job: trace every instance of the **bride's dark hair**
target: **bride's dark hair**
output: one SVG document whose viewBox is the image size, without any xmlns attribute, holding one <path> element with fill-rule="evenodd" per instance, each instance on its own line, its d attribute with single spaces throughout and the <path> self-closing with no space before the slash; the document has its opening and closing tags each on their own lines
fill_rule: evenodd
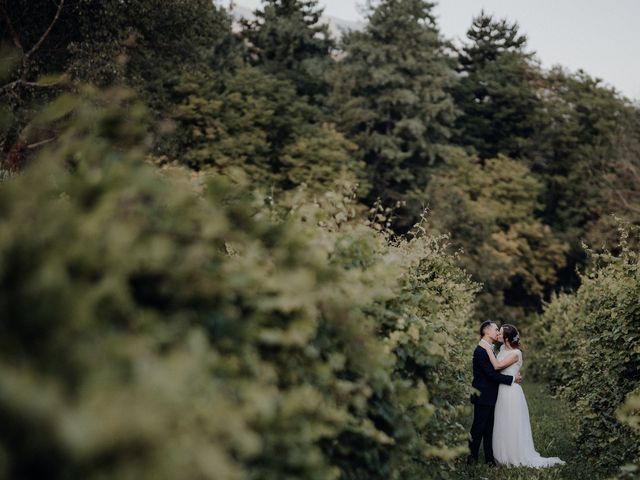
<svg viewBox="0 0 640 480">
<path fill-rule="evenodd" d="M 503 338 L 508 342 L 511 347 L 516 348 L 522 349 L 522 345 L 519 333 L 516 327 L 510 324 L 502 324 L 503 334 Z"/>
</svg>

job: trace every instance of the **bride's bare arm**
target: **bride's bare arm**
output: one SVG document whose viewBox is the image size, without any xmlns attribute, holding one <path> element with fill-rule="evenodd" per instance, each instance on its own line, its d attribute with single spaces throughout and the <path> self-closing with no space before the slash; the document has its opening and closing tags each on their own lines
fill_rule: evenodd
<svg viewBox="0 0 640 480">
<path fill-rule="evenodd" d="M 494 354 L 493 350 L 487 346 L 481 345 L 487 352 L 492 365 L 495 370 L 501 370 L 515 363 L 519 359 L 515 351 L 511 352 L 507 357 L 500 361 L 498 361 Z"/>
</svg>

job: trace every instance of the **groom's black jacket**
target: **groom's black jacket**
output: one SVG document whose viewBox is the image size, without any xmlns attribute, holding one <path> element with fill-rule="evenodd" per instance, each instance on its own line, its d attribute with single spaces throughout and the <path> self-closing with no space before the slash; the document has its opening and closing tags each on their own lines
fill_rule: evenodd
<svg viewBox="0 0 640 480">
<path fill-rule="evenodd" d="M 513 381 L 513 376 L 503 375 L 496 371 L 490 361 L 488 354 L 485 349 L 478 345 L 473 354 L 473 379 L 472 386 L 481 392 L 478 394 L 472 394 L 471 398 L 471 402 L 479 405 L 486 405 L 495 406 L 498 392 L 498 387 L 500 383 L 511 385 Z"/>
</svg>

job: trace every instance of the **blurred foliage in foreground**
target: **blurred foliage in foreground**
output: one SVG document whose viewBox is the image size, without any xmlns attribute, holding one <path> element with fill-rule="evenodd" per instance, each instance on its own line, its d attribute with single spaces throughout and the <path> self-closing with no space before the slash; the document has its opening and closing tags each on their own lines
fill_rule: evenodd
<svg viewBox="0 0 640 480">
<path fill-rule="evenodd" d="M 301 189 L 272 206 L 214 174 L 198 175 L 178 167 L 160 169 L 146 161 L 146 111 L 127 90 L 78 87 L 78 94 L 61 96 L 33 119 L 34 126 L 56 130 L 59 140 L 46 146 L 22 173 L 0 183 L 0 409 L 0 478 L 94 479 L 99 478 L 317 479 L 338 478 L 456 478 L 447 461 L 465 451 L 468 387 L 465 358 L 475 286 L 444 251 L 442 240 L 425 235 L 418 224 L 412 235 L 396 238 L 377 221 L 361 214 L 349 191 L 327 191 L 313 200 Z"/>
</svg>

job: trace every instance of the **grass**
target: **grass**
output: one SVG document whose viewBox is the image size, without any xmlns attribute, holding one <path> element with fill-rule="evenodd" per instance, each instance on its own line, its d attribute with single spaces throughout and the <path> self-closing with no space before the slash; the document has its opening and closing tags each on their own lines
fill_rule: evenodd
<svg viewBox="0 0 640 480">
<path fill-rule="evenodd" d="M 455 467 L 460 479 L 498 480 L 604 480 L 609 476 L 596 471 L 585 458 L 581 457 L 576 448 L 575 428 L 575 418 L 569 406 L 560 400 L 552 398 L 543 384 L 534 383 L 525 381 L 523 385 L 529 408 L 532 429 L 536 450 L 544 457 L 559 457 L 568 463 L 564 465 L 541 469 L 518 467 L 488 467 L 483 464 L 468 467 L 461 459 Z M 481 460 L 483 456 L 482 450 L 480 456 Z"/>
</svg>

